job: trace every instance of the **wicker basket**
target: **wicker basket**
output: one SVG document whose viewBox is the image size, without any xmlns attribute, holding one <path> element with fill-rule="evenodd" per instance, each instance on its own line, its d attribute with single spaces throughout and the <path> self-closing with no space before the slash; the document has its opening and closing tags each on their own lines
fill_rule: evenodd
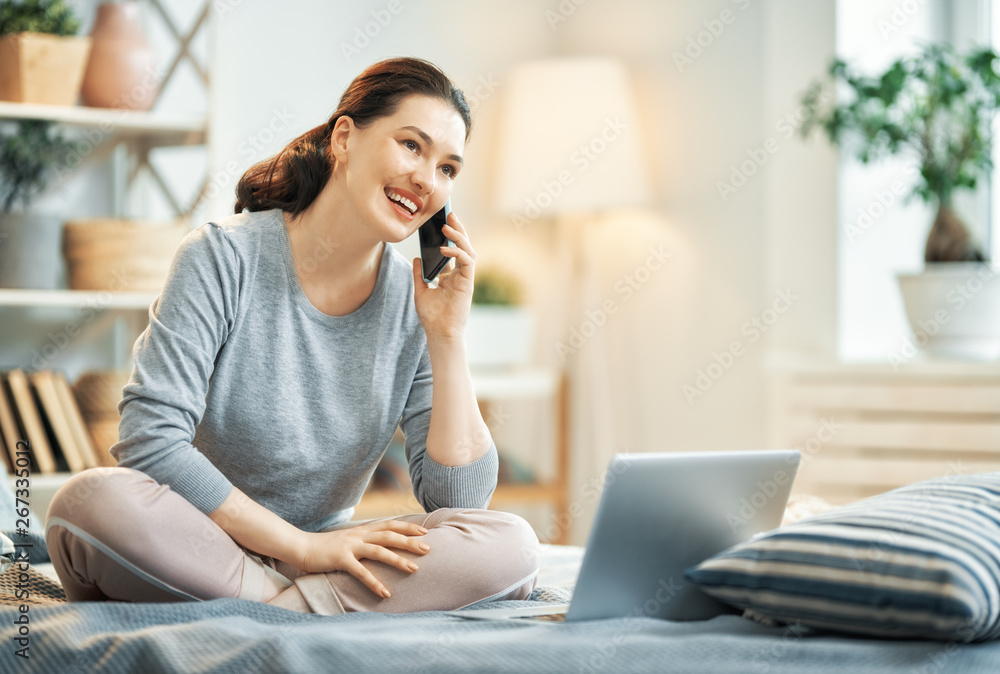
<svg viewBox="0 0 1000 674">
<path fill-rule="evenodd" d="M 129 379 L 131 372 L 124 370 L 114 371 L 92 371 L 81 374 L 73 386 L 74 394 L 100 460 L 105 465 L 113 466 L 117 463 L 107 450 L 118 441 L 118 429 L 120 418 L 116 407 L 122 396 L 122 390 Z"/>
<path fill-rule="evenodd" d="M 162 225 L 124 219 L 91 218 L 66 221 L 63 233 L 63 252 L 67 262 L 69 287 L 76 290 L 144 291 L 159 292 L 164 284 L 176 249 L 180 242 L 190 231 L 187 222 L 178 221 Z"/>
</svg>

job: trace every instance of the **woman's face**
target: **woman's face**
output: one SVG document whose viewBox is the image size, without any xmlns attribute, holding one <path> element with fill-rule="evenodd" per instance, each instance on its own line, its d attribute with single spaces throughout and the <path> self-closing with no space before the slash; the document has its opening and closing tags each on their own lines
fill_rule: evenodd
<svg viewBox="0 0 1000 674">
<path fill-rule="evenodd" d="M 340 118 L 334 130 L 334 154 L 345 169 L 347 192 L 356 210 L 383 241 L 398 242 L 407 238 L 448 200 L 461 168 L 466 129 L 461 116 L 448 103 L 436 98 L 414 94 L 401 100 L 394 114 L 380 118 L 362 128 L 356 127 L 350 119 Z M 337 135 L 342 122 L 347 129 L 346 139 Z"/>
</svg>

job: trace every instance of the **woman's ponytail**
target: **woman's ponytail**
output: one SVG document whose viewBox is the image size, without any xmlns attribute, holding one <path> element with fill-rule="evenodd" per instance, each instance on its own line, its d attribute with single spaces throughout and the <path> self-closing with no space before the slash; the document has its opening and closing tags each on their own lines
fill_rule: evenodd
<svg viewBox="0 0 1000 674">
<path fill-rule="evenodd" d="M 323 187 L 331 174 L 332 160 L 329 154 L 332 125 L 326 122 L 306 132 L 293 140 L 276 156 L 259 162 L 246 171 L 237 184 L 235 213 L 241 213 L 245 208 L 251 212 L 280 208 L 294 215 L 306 209 Z"/>
</svg>

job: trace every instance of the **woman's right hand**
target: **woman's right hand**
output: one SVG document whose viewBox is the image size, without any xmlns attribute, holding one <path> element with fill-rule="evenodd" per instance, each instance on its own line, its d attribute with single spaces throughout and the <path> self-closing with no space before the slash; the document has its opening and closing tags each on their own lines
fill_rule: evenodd
<svg viewBox="0 0 1000 674">
<path fill-rule="evenodd" d="M 361 563 L 360 559 L 373 559 L 411 573 L 417 570 L 417 564 L 388 549 L 394 548 L 422 555 L 431 549 L 418 538 L 428 531 L 419 525 L 398 520 L 384 520 L 343 529 L 324 532 L 306 532 L 298 568 L 307 573 L 319 573 L 333 571 L 345 571 L 354 576 L 378 596 L 389 598 L 390 591 Z"/>
</svg>

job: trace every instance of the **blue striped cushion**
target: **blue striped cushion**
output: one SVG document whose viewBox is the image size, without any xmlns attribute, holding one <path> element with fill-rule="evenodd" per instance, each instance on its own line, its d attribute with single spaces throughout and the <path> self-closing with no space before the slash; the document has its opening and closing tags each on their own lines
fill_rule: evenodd
<svg viewBox="0 0 1000 674">
<path fill-rule="evenodd" d="M 688 579 L 714 598 L 778 621 L 841 632 L 883 637 L 924 638 L 960 643 L 1000 638 L 1000 473 L 942 477 L 924 481 L 803 519 L 728 549 L 685 572 Z"/>
</svg>

